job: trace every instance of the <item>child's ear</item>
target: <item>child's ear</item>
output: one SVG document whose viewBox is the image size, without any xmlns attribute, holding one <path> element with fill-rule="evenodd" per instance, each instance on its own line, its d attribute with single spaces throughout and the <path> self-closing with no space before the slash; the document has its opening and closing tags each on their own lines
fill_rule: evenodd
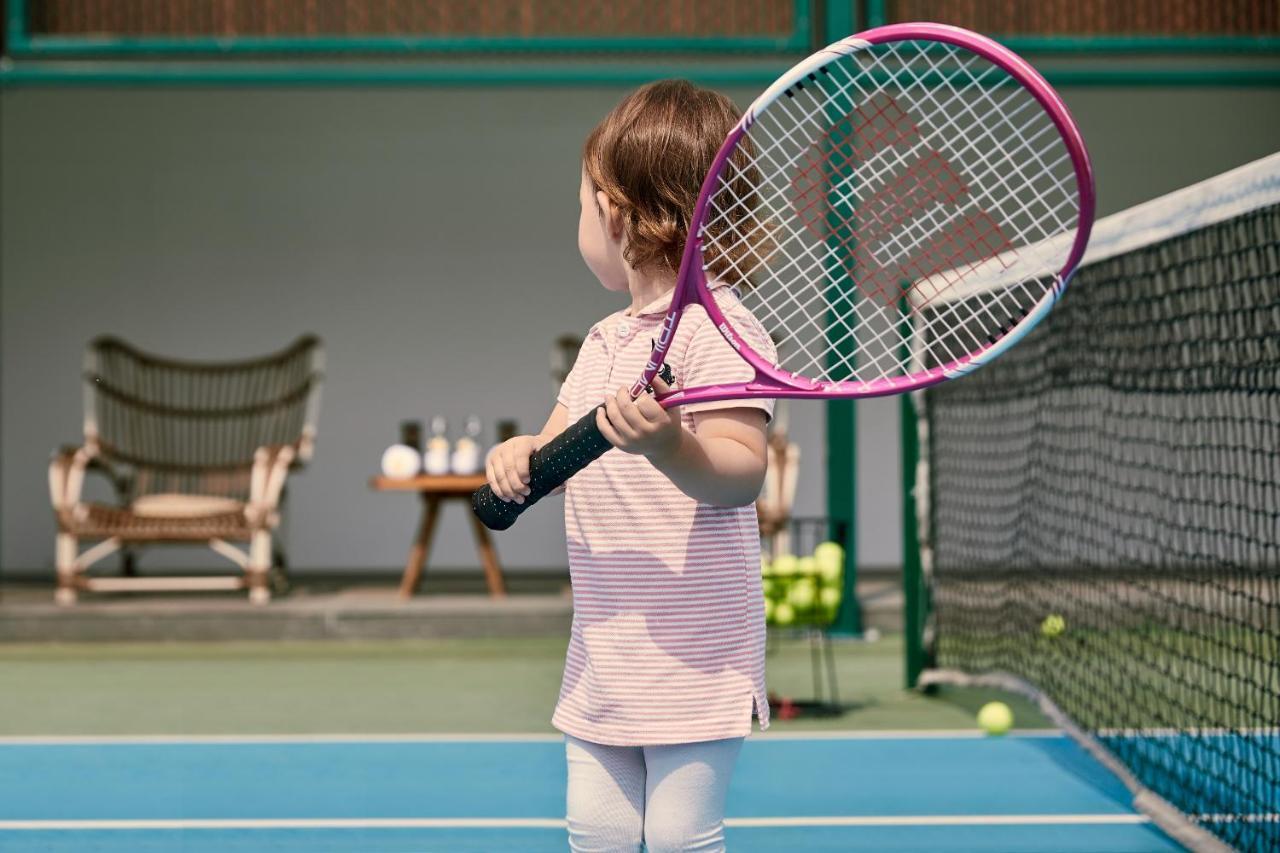
<svg viewBox="0 0 1280 853">
<path fill-rule="evenodd" d="M 612 239 L 620 240 L 623 234 L 623 227 L 621 209 L 602 191 L 597 191 L 595 195 L 598 208 L 601 213 L 607 232 Z"/>
</svg>

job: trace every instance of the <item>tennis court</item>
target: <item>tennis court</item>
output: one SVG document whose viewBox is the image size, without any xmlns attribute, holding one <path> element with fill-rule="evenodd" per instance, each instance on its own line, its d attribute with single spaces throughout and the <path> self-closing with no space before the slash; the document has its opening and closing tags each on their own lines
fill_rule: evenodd
<svg viewBox="0 0 1280 853">
<path fill-rule="evenodd" d="M 216 738 L 7 740 L 0 744 L 0 840 L 5 850 L 377 850 L 412 851 L 563 850 L 564 753 L 559 737 L 542 737 Z M 882 850 L 1169 851 L 1181 849 L 1130 807 L 1126 789 L 1071 741 L 1058 733 L 1014 735 L 997 740 L 958 732 L 892 733 L 754 738 L 743 752 L 731 792 L 727 842 L 736 851 L 877 849 Z"/>
<path fill-rule="evenodd" d="M 713 835 L 725 779 L 724 845 L 735 853 L 866 850 L 995 853 L 1280 852 L 1280 5 L 1273 0 L 671 0 L 277 0 L 266 2 L 7 0 L 0 10 L 0 851 L 560 851 L 579 834 L 656 833 L 626 790 L 651 796 L 664 780 L 597 759 L 593 797 L 575 799 L 565 740 L 675 744 L 687 752 L 750 728 L 732 773 L 711 773 L 654 824 L 696 816 Z"/>
<path fill-rule="evenodd" d="M 563 656 L 563 639 L 547 637 L 512 643 L 488 638 L 384 643 L 198 643 L 11 646 L 0 652 L 0 847 L 6 850 L 83 849 L 559 850 L 563 848 L 565 746 L 546 722 Z M 932 697 L 901 688 L 902 642 L 892 637 L 837 646 L 837 671 L 845 713 L 839 717 L 781 720 L 768 734 L 749 740 L 731 791 L 729 837 L 734 849 L 918 849 L 1170 850 L 1179 848 L 1132 806 L 1132 797 L 1118 780 L 1019 698 L 980 688 L 942 688 Z M 783 641 L 770 656 L 770 683 L 782 693 L 804 697 L 812 688 L 807 642 Z M 1020 729 L 1002 739 L 983 736 L 972 723 L 975 708 L 997 696 L 1012 703 Z"/>
</svg>

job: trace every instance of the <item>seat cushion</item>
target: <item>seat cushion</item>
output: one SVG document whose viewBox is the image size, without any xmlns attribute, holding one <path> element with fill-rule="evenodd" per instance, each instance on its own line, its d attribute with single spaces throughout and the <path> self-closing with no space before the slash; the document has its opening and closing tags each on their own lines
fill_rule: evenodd
<svg viewBox="0 0 1280 853">
<path fill-rule="evenodd" d="M 244 504 L 234 499 L 216 496 L 167 493 L 147 495 L 139 498 L 132 503 L 130 509 L 134 515 L 144 518 L 201 518 L 239 512 L 243 510 Z"/>
</svg>

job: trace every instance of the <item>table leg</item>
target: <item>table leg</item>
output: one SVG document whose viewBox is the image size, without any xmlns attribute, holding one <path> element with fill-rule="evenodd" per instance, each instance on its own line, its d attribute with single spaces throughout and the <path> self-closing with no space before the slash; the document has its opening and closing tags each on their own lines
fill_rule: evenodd
<svg viewBox="0 0 1280 853">
<path fill-rule="evenodd" d="M 486 577 L 486 581 L 491 597 L 504 597 L 506 593 L 505 580 L 497 559 L 488 531 L 478 517 L 472 512 L 468 512 L 474 531 L 477 545 L 477 549 Z"/>
<path fill-rule="evenodd" d="M 399 592 L 401 598 L 411 598 L 419 586 L 432 541 L 434 531 L 439 515 L 440 500 L 437 496 L 422 494 L 424 510 L 417 537 L 411 549 L 403 576 Z"/>
</svg>

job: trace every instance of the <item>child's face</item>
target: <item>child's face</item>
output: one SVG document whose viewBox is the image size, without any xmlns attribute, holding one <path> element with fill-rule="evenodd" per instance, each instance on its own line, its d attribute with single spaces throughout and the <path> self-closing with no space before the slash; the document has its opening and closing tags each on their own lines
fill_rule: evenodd
<svg viewBox="0 0 1280 853">
<path fill-rule="evenodd" d="M 597 193 L 584 170 L 581 176 L 580 191 L 580 216 L 578 238 L 579 250 L 586 264 L 605 288 L 611 291 L 627 291 L 627 268 L 622 256 L 622 243 L 621 238 L 614 215 L 615 210 L 603 193 Z"/>
</svg>

